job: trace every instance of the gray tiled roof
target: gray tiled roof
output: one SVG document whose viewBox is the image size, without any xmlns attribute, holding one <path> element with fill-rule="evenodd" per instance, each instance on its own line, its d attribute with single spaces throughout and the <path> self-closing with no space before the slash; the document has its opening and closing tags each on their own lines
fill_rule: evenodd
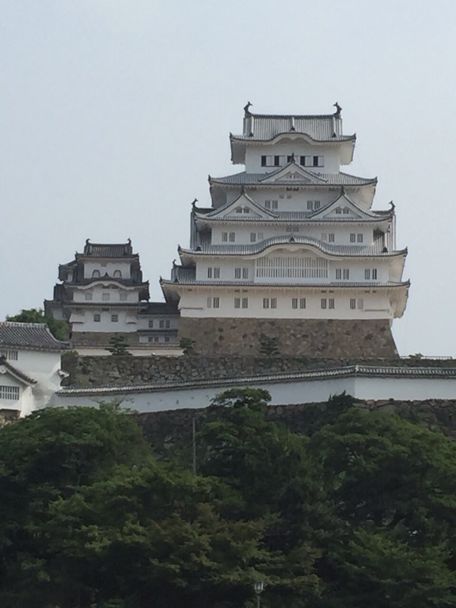
<svg viewBox="0 0 456 608">
<path fill-rule="evenodd" d="M 333 185 L 356 186 L 377 183 L 377 178 L 364 178 L 341 172 L 333 174 L 327 173 L 318 173 L 305 169 L 310 176 L 314 175 L 315 179 L 315 183 L 310 183 L 304 180 L 301 182 L 297 179 L 293 179 L 292 182 L 295 185 L 311 185 L 322 186 Z M 221 177 L 209 177 L 210 184 L 239 185 L 252 185 L 257 186 L 262 184 L 266 179 L 271 177 L 277 171 L 265 173 L 248 173 L 244 171 L 233 175 Z M 268 183 L 263 185 L 271 186 L 280 184 Z"/>
<path fill-rule="evenodd" d="M 178 250 L 182 253 L 201 255 L 205 255 L 209 254 L 214 255 L 233 255 L 254 254 L 259 253 L 269 247 L 275 245 L 294 243 L 297 244 L 312 245 L 326 253 L 345 256 L 383 256 L 387 257 L 397 255 L 403 255 L 407 253 L 407 249 L 388 252 L 383 252 L 381 245 L 376 246 L 354 245 L 338 245 L 327 243 L 311 237 L 305 237 L 296 235 L 271 237 L 260 242 L 248 245 L 202 245 L 199 251 L 181 248 Z"/>
<path fill-rule="evenodd" d="M 97 243 L 91 243 L 87 238 L 84 248 L 83 256 L 98 257 L 131 257 L 138 255 L 133 253 L 130 239 L 125 243 L 113 243 L 109 244 Z"/>
<path fill-rule="evenodd" d="M 0 349 L 4 347 L 28 350 L 57 351 L 61 351 L 68 348 L 68 344 L 55 339 L 50 332 L 45 324 L 12 322 L 0 322 Z"/>
<path fill-rule="evenodd" d="M 233 138 L 240 139 L 267 141 L 282 133 L 303 133 L 318 141 L 337 141 L 354 139 L 353 135 L 344 136 L 341 132 L 341 120 L 332 115 L 276 115 L 250 114 L 248 119 L 244 121 L 244 133 L 241 135 L 233 135 Z"/>
</svg>

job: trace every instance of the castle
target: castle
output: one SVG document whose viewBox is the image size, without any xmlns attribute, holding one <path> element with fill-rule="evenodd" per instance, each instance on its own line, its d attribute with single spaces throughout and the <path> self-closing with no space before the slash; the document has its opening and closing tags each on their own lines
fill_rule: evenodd
<svg viewBox="0 0 456 608">
<path fill-rule="evenodd" d="M 143 281 L 138 255 L 133 252 L 130 240 L 125 244 L 97 244 L 87 241 L 82 253 L 77 253 L 74 260 L 59 267 L 59 282 L 54 289 L 54 299 L 45 302 L 46 313 L 70 321 L 73 345 L 103 345 L 115 333 L 125 334 L 131 344 L 173 346 L 183 337 L 197 353 L 210 356 L 258 353 L 263 337 L 274 339 L 280 354 L 316 357 L 390 357 L 398 354 L 391 333 L 392 320 L 404 314 L 410 284 L 402 278 L 407 250 L 397 248 L 394 204 L 385 210 L 372 210 L 377 181 L 340 171 L 353 160 L 356 136 L 343 134 L 341 108 L 337 103 L 335 113 L 320 115 L 269 115 L 252 113 L 250 102 L 245 106 L 242 134 L 230 136 L 232 163 L 245 166 L 242 172 L 222 177 L 209 177 L 211 207 L 192 204 L 190 246 L 178 248 L 180 264 L 173 263 L 170 279 L 160 279 L 165 302 L 149 303 L 148 283 Z"/>
</svg>

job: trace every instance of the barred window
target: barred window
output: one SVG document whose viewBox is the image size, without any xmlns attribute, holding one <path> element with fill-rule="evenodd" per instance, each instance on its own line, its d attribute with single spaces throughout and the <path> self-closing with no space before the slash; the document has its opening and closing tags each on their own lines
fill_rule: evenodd
<svg viewBox="0 0 456 608">
<path fill-rule="evenodd" d="M 15 386 L 0 385 L 0 399 L 9 400 L 19 400 L 20 391 L 19 387 Z"/>
<path fill-rule="evenodd" d="M 8 360 L 18 360 L 18 351 L 14 350 L 0 350 L 0 357 L 4 357 Z"/>
<path fill-rule="evenodd" d="M 256 278 L 282 278 L 286 279 L 307 278 L 315 279 L 316 278 L 328 278 L 328 262 L 324 259 L 315 257 L 299 256 L 268 256 L 257 260 L 256 269 Z"/>
</svg>

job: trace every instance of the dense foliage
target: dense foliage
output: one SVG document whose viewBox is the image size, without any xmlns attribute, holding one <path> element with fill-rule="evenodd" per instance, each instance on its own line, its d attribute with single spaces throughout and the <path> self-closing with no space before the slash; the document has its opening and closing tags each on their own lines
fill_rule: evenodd
<svg viewBox="0 0 456 608">
<path fill-rule="evenodd" d="M 132 416 L 108 404 L 99 408 L 46 409 L 0 431 L 0 605 L 5 608 L 228 608 L 254 606 L 253 581 L 265 580 L 262 606 L 284 608 L 442 608 L 456 606 L 455 560 L 456 534 L 456 445 L 448 438 L 394 416 L 360 411 L 344 396 L 332 399 L 322 419 L 314 421 L 311 436 L 299 436 L 266 419 L 267 392 L 247 389 L 227 391 L 209 410 L 197 433 L 197 475 L 192 475 L 192 465 L 176 445 L 174 461 L 157 458 Z"/>
<path fill-rule="evenodd" d="M 51 316 L 46 315 L 42 309 L 23 309 L 21 312 L 15 315 L 6 317 L 8 321 L 12 321 L 24 323 L 43 323 L 47 325 L 51 333 L 56 339 L 64 341 L 68 339 L 69 335 L 69 324 L 65 321 L 55 319 Z"/>
</svg>

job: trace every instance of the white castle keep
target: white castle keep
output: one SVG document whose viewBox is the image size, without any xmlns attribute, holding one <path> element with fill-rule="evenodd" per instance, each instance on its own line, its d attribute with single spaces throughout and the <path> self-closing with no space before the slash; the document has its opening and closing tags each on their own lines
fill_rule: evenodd
<svg viewBox="0 0 456 608">
<path fill-rule="evenodd" d="M 87 242 L 83 254 L 77 254 L 75 261 L 60 267 L 61 285 L 56 286 L 54 300 L 45 303 L 48 311 L 71 322 L 73 337 L 84 334 L 88 343 L 98 334 L 133 333 L 137 342 L 175 341 L 182 337 L 193 340 L 196 352 L 207 354 L 256 353 L 263 336 L 275 338 L 282 353 L 312 356 L 391 356 L 397 354 L 390 331 L 392 320 L 403 315 L 410 283 L 402 278 L 407 250 L 396 248 L 395 208 L 372 210 L 377 179 L 358 177 L 340 170 L 353 160 L 356 136 L 343 134 L 340 105 L 332 115 L 276 115 L 254 114 L 246 104 L 242 135 L 230 135 L 232 163 L 245 166 L 243 171 L 226 177 L 209 177 L 211 207 L 192 205 L 190 247 L 178 247 L 180 264 L 174 263 L 170 279 L 160 281 L 166 303 L 149 303 L 148 284 L 143 282 L 137 254 L 132 253 L 131 245 L 97 245 Z M 160 323 L 170 331 L 153 334 L 154 322 Z"/>
</svg>

